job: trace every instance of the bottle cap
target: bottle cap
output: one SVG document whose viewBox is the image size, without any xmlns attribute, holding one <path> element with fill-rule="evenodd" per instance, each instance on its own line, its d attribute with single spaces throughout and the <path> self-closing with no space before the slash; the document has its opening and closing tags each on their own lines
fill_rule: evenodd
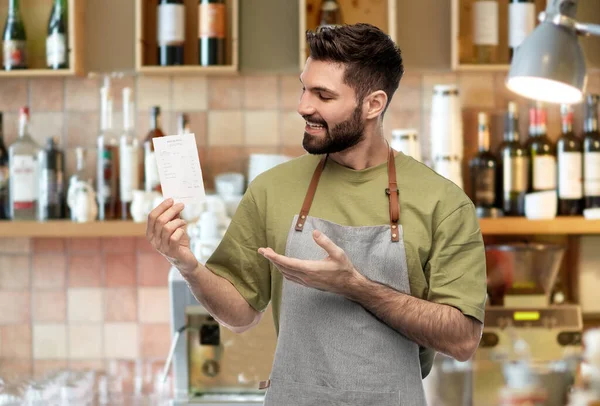
<svg viewBox="0 0 600 406">
<path fill-rule="evenodd" d="M 24 114 L 28 116 L 29 116 L 30 112 L 30 111 L 28 106 L 24 106 L 20 108 L 19 112 L 20 114 Z"/>
<path fill-rule="evenodd" d="M 160 106 L 154 106 L 152 107 L 151 108 L 151 114 L 156 115 L 160 114 L 161 111 Z"/>
</svg>

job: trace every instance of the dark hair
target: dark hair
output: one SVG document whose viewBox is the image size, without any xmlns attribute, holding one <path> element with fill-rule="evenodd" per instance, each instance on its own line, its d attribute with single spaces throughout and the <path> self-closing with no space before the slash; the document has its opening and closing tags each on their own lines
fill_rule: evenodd
<svg viewBox="0 0 600 406">
<path fill-rule="evenodd" d="M 358 102 L 361 102 L 368 93 L 378 90 L 382 90 L 387 94 L 388 100 L 386 110 L 393 96 L 399 85 L 404 70 L 401 52 L 389 35 L 373 25 L 362 23 L 351 25 L 346 25 L 320 29 L 316 32 L 307 31 L 306 35 L 311 59 L 345 64 L 344 83 L 356 90 Z"/>
</svg>

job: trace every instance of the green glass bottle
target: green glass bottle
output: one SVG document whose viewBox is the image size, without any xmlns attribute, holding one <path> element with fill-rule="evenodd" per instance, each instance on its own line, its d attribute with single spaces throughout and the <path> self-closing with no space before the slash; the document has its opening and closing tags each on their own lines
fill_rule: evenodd
<svg viewBox="0 0 600 406">
<path fill-rule="evenodd" d="M 21 17 L 19 0 L 9 0 L 8 14 L 6 20 L 3 37 L 3 52 L 4 60 L 3 65 L 5 70 L 27 69 L 26 33 L 23 21 Z"/>
<path fill-rule="evenodd" d="M 66 0 L 54 0 L 53 7 L 49 17 L 46 41 L 46 51 L 47 67 L 50 69 L 66 69 L 69 67 L 68 58 L 68 41 L 67 4 Z"/>
</svg>

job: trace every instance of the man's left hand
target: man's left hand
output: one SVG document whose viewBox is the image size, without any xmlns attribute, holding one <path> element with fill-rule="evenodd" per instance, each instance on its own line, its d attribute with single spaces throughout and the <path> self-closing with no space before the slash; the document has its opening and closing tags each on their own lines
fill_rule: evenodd
<svg viewBox="0 0 600 406">
<path fill-rule="evenodd" d="M 258 252 L 274 264 L 280 271 L 286 279 L 308 287 L 340 294 L 344 295 L 347 291 L 352 282 L 360 278 L 360 273 L 356 270 L 343 249 L 334 244 L 330 239 L 318 230 L 313 230 L 313 237 L 315 242 L 327 252 L 328 256 L 322 260 L 304 260 L 288 257 L 278 254 L 270 248 L 259 248 Z"/>
</svg>

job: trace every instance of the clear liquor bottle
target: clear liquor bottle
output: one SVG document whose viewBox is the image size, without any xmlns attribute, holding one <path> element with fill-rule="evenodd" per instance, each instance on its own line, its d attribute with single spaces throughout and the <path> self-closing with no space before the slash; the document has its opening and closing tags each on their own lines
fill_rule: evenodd
<svg viewBox="0 0 600 406">
<path fill-rule="evenodd" d="M 131 219 L 130 209 L 133 198 L 133 190 L 139 189 L 139 159 L 140 149 L 138 141 L 134 131 L 132 116 L 131 88 L 123 88 L 123 132 L 120 138 L 119 151 L 119 184 L 121 207 L 121 219 L 126 220 Z"/>
</svg>

